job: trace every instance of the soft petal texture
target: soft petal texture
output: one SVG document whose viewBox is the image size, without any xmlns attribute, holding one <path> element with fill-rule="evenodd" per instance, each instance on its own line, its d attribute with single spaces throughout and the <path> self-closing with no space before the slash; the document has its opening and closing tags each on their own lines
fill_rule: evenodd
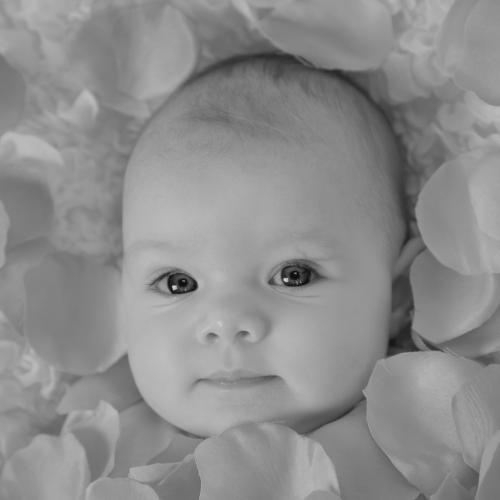
<svg viewBox="0 0 500 500">
<path fill-rule="evenodd" d="M 7 461 L 0 477 L 0 498 L 11 500 L 73 500 L 80 499 L 89 481 L 89 471 L 84 449 L 72 434 L 67 434 L 60 437 L 40 434 L 26 447 L 18 451 Z"/>
<path fill-rule="evenodd" d="M 500 430 L 493 435 L 484 452 L 481 462 L 479 481 L 479 485 L 476 493 L 475 500 L 493 500 L 497 498 L 500 490 L 500 476 L 498 472 L 500 469 Z"/>
<path fill-rule="evenodd" d="M 0 199 L 0 268 L 4 266 L 5 262 L 5 251 L 7 243 L 7 235 L 10 223 L 10 221 L 4 205 Z"/>
<path fill-rule="evenodd" d="M 18 133 L 19 132 L 7 132 L 0 138 L 0 155 L 5 163 L 9 162 L 14 164 L 20 161 L 25 162 L 33 162 L 39 165 L 48 165 L 63 166 L 64 162 L 60 152 L 57 149 L 42 138 L 35 135 Z M 18 174 L 21 172 L 15 171 L 11 168 L 6 173 L 14 174 Z"/>
<path fill-rule="evenodd" d="M 114 466 L 115 452 L 120 432 L 118 411 L 102 400 L 95 410 L 90 410 L 76 411 L 69 414 L 63 426 L 61 433 L 72 433 L 79 441 L 85 450 L 90 469 L 90 481 L 106 476 L 110 473 Z"/>
<path fill-rule="evenodd" d="M 231 428 L 220 435 L 203 441 L 195 450 L 194 454 L 201 480 L 200 500 L 216 498 L 246 499 L 250 490 L 254 498 L 273 498 L 287 500 L 302 500 L 313 491 L 322 490 L 339 494 L 339 488 L 337 476 L 332 462 L 320 444 L 284 426 L 266 423 L 248 423 Z"/>
<path fill-rule="evenodd" d="M 192 454 L 188 454 L 181 462 L 166 464 L 153 464 L 149 466 L 133 468 L 128 476 L 142 482 L 149 483 L 151 486 L 162 499 L 177 498 L 184 500 L 200 500 L 200 479 L 196 463 Z"/>
<path fill-rule="evenodd" d="M 449 474 L 440 486 L 438 490 L 434 494 L 430 496 L 429 500 L 474 500 L 474 495 L 467 489 L 462 486 L 454 479 L 453 474 Z"/>
<path fill-rule="evenodd" d="M 8 231 L 7 250 L 27 241 L 47 236 L 51 228 L 54 215 L 54 203 L 48 187 L 37 179 L 19 175 L 9 171 L 4 172 L 0 171 L 0 197 L 10 220 L 10 226 Z"/>
<path fill-rule="evenodd" d="M 85 500 L 159 500 L 159 498 L 151 487 L 137 482 L 127 478 L 118 478 L 114 479 L 108 478 L 103 478 L 94 482 L 87 488 Z"/>
<path fill-rule="evenodd" d="M 455 82 L 461 88 L 473 91 L 488 103 L 500 105 L 500 54 L 491 48 L 499 46 L 500 40 L 500 35 L 498 28 L 500 21 L 500 6 L 496 0 L 456 0 L 441 28 L 437 47 L 440 61 L 444 68 L 452 74 Z"/>
<path fill-rule="evenodd" d="M 331 492 L 319 491 L 315 491 L 308 495 L 305 500 L 342 500 L 341 497 L 336 494 Z"/>
<path fill-rule="evenodd" d="M 462 385 L 482 369 L 482 365 L 470 360 L 436 352 L 425 353 L 403 353 L 377 362 L 365 391 L 367 402 L 367 421 L 371 434 L 377 443 L 403 475 L 424 494 L 429 495 L 435 493 L 450 471 L 463 487 L 468 488 L 474 479 L 473 471 L 464 462 L 461 455 L 461 443 L 456 432 L 451 407 L 452 398 Z"/>
<path fill-rule="evenodd" d="M 24 277 L 27 270 L 39 264 L 45 255 L 53 249 L 47 237 L 34 240 L 31 240 L 23 244 L 17 246 L 9 252 L 4 267 L 0 269 L 0 308 L 14 327 L 21 331 L 23 321 L 25 305 L 25 292 Z"/>
<path fill-rule="evenodd" d="M 262 3 L 246 0 L 233 0 L 236 7 L 250 18 L 253 25 L 279 49 L 302 57 L 318 67 L 330 69 L 358 70 L 378 67 L 390 51 L 393 40 L 392 22 L 390 12 L 383 4 L 372 0 L 312 0 L 305 2 L 298 0 L 288 0 Z"/>
<path fill-rule="evenodd" d="M 412 264 L 410 271 L 410 279 L 414 300 L 414 308 L 413 329 L 427 340 L 435 344 L 439 344 L 463 334 L 479 326 L 491 317 L 500 305 L 500 275 L 487 274 L 471 275 L 464 275 L 444 266 L 427 250 L 418 255 Z"/>
<path fill-rule="evenodd" d="M 106 104 L 125 111 L 122 101 L 151 99 L 173 91 L 193 70 L 197 55 L 197 47 L 189 26 L 183 14 L 166 3 L 158 2 L 143 2 L 138 4 L 131 1 L 96 9 L 70 42 L 66 55 L 66 71 L 100 96 Z"/>
<path fill-rule="evenodd" d="M 370 434 L 366 420 L 366 401 L 362 401 L 351 411 L 341 418 L 320 427 L 307 436 L 320 443 L 333 462 L 339 479 L 340 490 L 345 498 L 361 499 L 372 498 L 406 500 L 415 500 L 421 493 L 405 479 L 375 442 Z"/>
<path fill-rule="evenodd" d="M 420 193 L 415 211 L 422 237 L 428 248 L 442 264 L 464 274 L 477 274 L 487 272 L 500 272 L 500 240 L 489 235 L 500 234 L 498 227 L 500 222 L 496 217 L 498 210 L 491 207 L 498 207 L 499 198 L 488 185 L 498 185 L 500 181 L 500 171 L 497 167 L 500 160 L 500 152 L 492 148 L 485 148 L 463 154 L 439 167 L 427 182 Z M 481 227 L 487 229 L 487 234 Z"/>
<path fill-rule="evenodd" d="M 482 370 L 459 390 L 452 400 L 453 415 L 458 435 L 461 441 L 465 462 L 477 471 L 479 471 L 482 456 L 485 448 L 495 432 L 500 430 L 500 400 L 499 396 L 500 380 L 500 365 L 492 364 Z"/>
<path fill-rule="evenodd" d="M 120 360 L 104 372 L 79 378 L 75 383 L 68 388 L 58 405 L 57 410 L 59 413 L 64 414 L 74 410 L 92 409 L 97 406 L 100 400 L 106 401 L 113 406 L 116 410 L 121 411 L 138 402 L 142 397 L 139 392 L 134 381 L 129 365 L 127 356 L 123 356 Z"/>
<path fill-rule="evenodd" d="M 174 427 L 159 416 L 144 402 L 140 402 L 120 413 L 120 437 L 118 441 L 115 458 L 115 466 L 112 472 L 112 476 L 127 476 L 129 468 L 147 463 L 168 447 L 175 432 Z"/>
<path fill-rule="evenodd" d="M 37 429 L 32 425 L 31 420 L 27 412 L 20 410 L 15 410 L 10 412 L 2 412 L 0 415 L 0 470 L 5 462 L 15 451 L 28 445 L 37 433 Z"/>
<path fill-rule="evenodd" d="M 84 375 L 106 370 L 124 354 L 125 349 L 124 340 L 118 328 L 118 303 L 119 273 L 114 267 L 100 264 L 87 258 L 60 251 L 56 251 L 46 256 L 39 265 L 28 270 L 25 276 L 26 304 L 24 327 L 25 334 L 33 348 L 45 359 L 62 371 L 80 375 Z"/>
<path fill-rule="evenodd" d="M 24 111 L 26 87 L 22 75 L 15 69 L 0 55 L 0 135 L 12 128 L 15 127 L 21 118 Z"/>
</svg>

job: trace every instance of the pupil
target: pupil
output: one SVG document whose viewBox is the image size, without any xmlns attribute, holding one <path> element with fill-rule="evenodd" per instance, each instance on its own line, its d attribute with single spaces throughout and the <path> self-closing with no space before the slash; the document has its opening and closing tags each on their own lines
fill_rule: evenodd
<svg viewBox="0 0 500 500">
<path fill-rule="evenodd" d="M 290 286 L 301 286 L 309 283 L 311 274 L 309 269 L 296 266 L 286 266 L 282 271 L 282 280 L 285 285 Z"/>
<path fill-rule="evenodd" d="M 196 288 L 196 283 L 190 278 L 185 275 L 181 275 L 178 273 L 173 275 L 169 276 L 168 281 L 168 286 L 171 293 L 176 294 L 186 293 L 192 291 Z"/>
</svg>

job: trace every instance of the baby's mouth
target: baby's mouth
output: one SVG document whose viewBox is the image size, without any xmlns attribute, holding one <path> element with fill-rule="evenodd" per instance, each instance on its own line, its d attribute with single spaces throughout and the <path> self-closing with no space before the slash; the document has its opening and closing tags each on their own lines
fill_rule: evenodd
<svg viewBox="0 0 500 500">
<path fill-rule="evenodd" d="M 215 386 L 225 388 L 248 387 L 266 383 L 278 377 L 274 375 L 263 375 L 247 370 L 234 370 L 230 371 L 217 371 L 211 374 L 206 378 L 201 379 L 202 382 Z"/>
</svg>

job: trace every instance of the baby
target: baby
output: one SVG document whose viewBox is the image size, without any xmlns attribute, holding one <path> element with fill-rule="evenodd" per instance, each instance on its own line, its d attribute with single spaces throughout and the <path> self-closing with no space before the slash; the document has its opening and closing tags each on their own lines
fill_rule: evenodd
<svg viewBox="0 0 500 500">
<path fill-rule="evenodd" d="M 192 78 L 154 115 L 137 143 L 126 172 L 123 211 L 123 290 L 129 361 L 138 387 L 147 403 L 162 417 L 188 435 L 203 437 L 215 435 L 245 421 L 282 423 L 305 435 L 347 415 L 363 398 L 362 392 L 377 360 L 386 355 L 395 303 L 392 293 L 409 262 L 402 179 L 402 162 L 395 139 L 385 118 L 360 90 L 336 73 L 309 68 L 287 56 L 261 55 L 237 58 L 217 64 Z"/>
</svg>

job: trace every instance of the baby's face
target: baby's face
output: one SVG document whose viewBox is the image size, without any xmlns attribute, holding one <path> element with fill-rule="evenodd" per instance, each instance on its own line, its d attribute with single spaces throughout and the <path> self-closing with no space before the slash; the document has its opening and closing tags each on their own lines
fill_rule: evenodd
<svg viewBox="0 0 500 500">
<path fill-rule="evenodd" d="M 376 360 L 386 355 L 391 301 L 392 264 L 383 243 L 382 233 L 364 216 L 352 193 L 362 194 L 370 186 L 367 180 L 353 173 L 357 147 L 339 134 L 338 144 L 287 145 L 250 139 L 244 144 L 227 133 L 229 147 L 210 152 L 177 144 L 175 152 L 165 147 L 160 135 L 149 139 L 148 149 L 137 155 L 130 167 L 129 191 L 124 206 L 124 258 L 123 281 L 129 357 L 135 380 L 146 402 L 165 419 L 183 430 L 201 436 L 214 435 L 245 421 L 268 421 L 284 423 L 303 434 L 339 417 L 358 402 Z M 203 130 L 197 130 L 198 139 L 203 142 Z"/>
</svg>

